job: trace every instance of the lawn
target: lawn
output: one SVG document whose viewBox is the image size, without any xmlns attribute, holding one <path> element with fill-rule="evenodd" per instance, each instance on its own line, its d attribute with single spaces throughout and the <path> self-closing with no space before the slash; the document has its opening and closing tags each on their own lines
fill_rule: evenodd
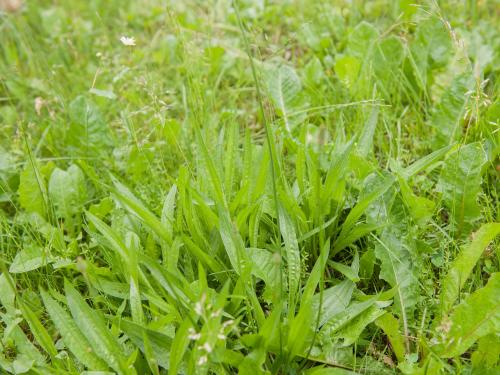
<svg viewBox="0 0 500 375">
<path fill-rule="evenodd" d="M 0 159 L 0 374 L 251 374 L 351 375 L 356 374 L 498 374 L 500 363 L 500 229 L 499 217 L 500 159 L 500 11 L 496 0 L 350 0 L 184 0 L 44 0 L 0 1 Z"/>
</svg>

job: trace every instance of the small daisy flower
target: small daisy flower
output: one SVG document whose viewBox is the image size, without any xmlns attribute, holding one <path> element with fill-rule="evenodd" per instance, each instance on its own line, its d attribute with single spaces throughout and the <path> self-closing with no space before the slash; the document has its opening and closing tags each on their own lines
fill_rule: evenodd
<svg viewBox="0 0 500 375">
<path fill-rule="evenodd" d="M 126 46 L 135 46 L 136 44 L 135 39 L 134 37 L 130 37 L 122 36 L 120 39 L 121 43 Z"/>
</svg>

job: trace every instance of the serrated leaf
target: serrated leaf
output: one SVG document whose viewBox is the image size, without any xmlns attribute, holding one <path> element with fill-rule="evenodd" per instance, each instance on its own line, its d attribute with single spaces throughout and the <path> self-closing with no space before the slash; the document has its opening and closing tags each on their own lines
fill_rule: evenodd
<svg viewBox="0 0 500 375">
<path fill-rule="evenodd" d="M 500 273 L 493 273 L 486 286 L 477 290 L 458 305 L 449 318 L 449 321 L 445 321 L 440 325 L 445 329 L 445 337 L 442 344 L 438 348 L 440 356 L 444 358 L 452 358 L 460 355 L 470 348 L 478 338 L 500 330 L 500 305 L 498 302 L 498 297 L 500 293 Z"/>
<path fill-rule="evenodd" d="M 373 305 L 356 317 L 350 322 L 341 329 L 335 333 L 335 339 L 343 339 L 342 346 L 348 346 L 354 344 L 358 339 L 361 334 L 368 325 L 384 314 L 384 310 L 375 305 Z"/>
<path fill-rule="evenodd" d="M 452 221 L 454 223 L 459 234 L 464 235 L 468 234 L 472 226 L 481 216 L 481 208 L 477 202 L 478 196 L 481 190 L 482 172 L 482 167 L 487 161 L 487 156 L 481 144 L 477 142 L 466 145 L 458 149 L 450 155 L 444 162 L 438 184 L 438 188 L 442 193 L 442 197 L 445 205 L 449 209 Z"/>
<path fill-rule="evenodd" d="M 492 333 L 482 337 L 478 341 L 478 345 L 477 350 L 473 353 L 471 357 L 473 366 L 473 369 L 479 373 L 486 372 L 485 370 L 490 369 L 498 368 L 500 360 L 500 341 L 498 338 L 498 333 Z"/>
<path fill-rule="evenodd" d="M 439 104 L 434 109 L 430 121 L 431 125 L 436 129 L 437 136 L 435 137 L 434 144 L 437 147 L 442 147 L 457 142 L 462 132 L 461 124 L 470 93 L 469 93 L 473 86 L 474 80 L 470 73 L 465 73 L 454 78 L 449 88 L 444 93 Z"/>
<path fill-rule="evenodd" d="M 418 279 L 416 274 L 416 270 L 412 262 L 413 256 L 412 252 L 409 248 L 411 245 L 406 242 L 399 231 L 392 229 L 388 229 L 383 231 L 375 246 L 375 255 L 380 261 L 380 278 L 388 282 L 389 285 L 396 288 L 397 292 L 395 300 L 396 304 L 403 315 L 404 321 L 407 312 L 412 310 L 417 301 L 418 293 Z"/>
<path fill-rule="evenodd" d="M 323 325 L 335 316 L 347 308 L 351 300 L 353 292 L 355 288 L 355 284 L 349 280 L 345 280 L 334 286 L 323 291 L 323 301 L 320 316 L 319 326 Z M 319 309 L 320 294 L 315 294 L 312 300 L 312 304 L 315 310 Z"/>
<path fill-rule="evenodd" d="M 276 255 L 269 251 L 264 249 L 254 248 L 246 248 L 247 252 L 252 263 L 252 274 L 257 277 L 261 279 L 271 288 L 279 288 L 280 273 L 279 260 L 276 259 Z"/>
<path fill-rule="evenodd" d="M 500 234 L 500 223 L 490 223 L 484 225 L 476 232 L 472 236 L 473 239 L 470 243 L 463 247 L 461 251 L 450 267 L 450 268 L 442 283 L 441 302 L 441 310 L 444 314 L 451 308 L 453 304 L 459 296 L 461 290 L 468 279 L 474 267 L 480 258 L 488 244 Z"/>
</svg>

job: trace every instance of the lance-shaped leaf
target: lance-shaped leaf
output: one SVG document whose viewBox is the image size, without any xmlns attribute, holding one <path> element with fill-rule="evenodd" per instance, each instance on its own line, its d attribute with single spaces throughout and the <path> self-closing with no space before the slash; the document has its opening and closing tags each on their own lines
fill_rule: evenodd
<svg viewBox="0 0 500 375">
<path fill-rule="evenodd" d="M 80 362 L 86 367 L 91 370 L 106 370 L 109 368 L 106 364 L 95 352 L 87 339 L 83 334 L 75 322 L 67 312 L 45 291 L 41 290 L 41 294 L 44 304 L 51 319 L 62 338 L 65 345 L 77 359 Z"/>
<path fill-rule="evenodd" d="M 500 232 L 500 223 L 490 223 L 482 226 L 478 231 L 473 234 L 473 239 L 468 245 L 464 246 L 458 256 L 454 261 L 442 283 L 441 304 L 441 309 L 444 314 L 450 309 L 458 297 L 461 290 L 465 284 L 478 260 L 479 260 L 484 250 L 488 245 Z"/>
<path fill-rule="evenodd" d="M 497 298 L 500 294 L 500 273 L 493 273 L 486 286 L 476 291 L 464 300 L 453 312 L 448 321 L 444 321 L 441 326 L 445 331 L 445 336 L 444 341 L 438 348 L 441 357 L 448 358 L 459 356 L 472 346 L 476 340 L 481 337 L 500 330 L 500 305 Z"/>
<path fill-rule="evenodd" d="M 123 351 L 115 337 L 113 337 L 104 320 L 100 313 L 89 306 L 73 286 L 65 279 L 65 289 L 68 306 L 70 310 L 75 322 L 80 328 L 90 344 L 90 347 L 112 368 L 120 374 L 129 374 L 130 370 L 126 363 L 126 359 L 123 354 Z"/>
</svg>

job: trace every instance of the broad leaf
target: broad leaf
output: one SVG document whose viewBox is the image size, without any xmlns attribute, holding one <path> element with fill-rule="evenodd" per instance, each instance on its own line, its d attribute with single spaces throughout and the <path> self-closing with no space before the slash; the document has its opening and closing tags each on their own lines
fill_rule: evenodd
<svg viewBox="0 0 500 375">
<path fill-rule="evenodd" d="M 444 162 L 438 184 L 438 188 L 442 193 L 444 203 L 449 210 L 452 222 L 456 227 L 459 234 L 464 235 L 468 234 L 472 226 L 481 216 L 481 208 L 477 201 L 481 189 L 482 173 L 482 167 L 487 162 L 487 157 L 485 151 L 480 143 L 472 143 L 464 146 L 452 153 Z"/>
<path fill-rule="evenodd" d="M 45 217 L 46 211 L 46 186 L 42 176 L 39 172 L 36 165 L 30 161 L 28 161 L 22 173 L 21 172 L 18 191 L 19 195 L 19 202 L 22 208 L 29 212 L 35 212 L 39 214 L 43 217 Z"/>
<path fill-rule="evenodd" d="M 450 86 L 444 93 L 439 104 L 435 107 L 430 120 L 431 124 L 436 130 L 437 136 L 434 141 L 435 147 L 441 147 L 457 142 L 462 132 L 461 124 L 466 105 L 468 101 L 468 96 L 470 96 L 470 91 L 473 86 L 473 79 L 470 73 L 466 73 L 456 77 L 452 82 Z"/>
<path fill-rule="evenodd" d="M 111 140 L 108 127 L 96 105 L 90 100 L 83 96 L 77 96 L 69 105 L 69 110 L 70 124 L 67 136 L 67 143 L 80 154 L 85 155 L 100 153 L 108 146 L 111 145 Z"/>
</svg>

